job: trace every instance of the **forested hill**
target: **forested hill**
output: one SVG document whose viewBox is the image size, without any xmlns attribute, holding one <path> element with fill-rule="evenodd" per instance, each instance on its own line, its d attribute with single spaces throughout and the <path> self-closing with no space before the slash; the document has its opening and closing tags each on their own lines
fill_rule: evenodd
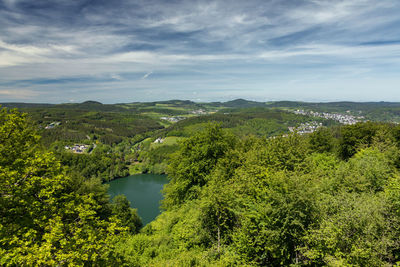
<svg viewBox="0 0 400 267">
<path fill-rule="evenodd" d="M 251 101 L 243 99 L 238 99 L 234 100 L 225 102 L 211 102 L 210 105 L 213 106 L 217 106 L 235 108 L 240 108 L 257 107 L 261 107 L 265 106 L 265 103 L 261 102 Z"/>
<path fill-rule="evenodd" d="M 86 102 L 78 103 L 55 104 L 26 103 L 0 103 L 3 107 L 13 108 L 17 108 L 25 110 L 26 109 L 27 110 L 35 108 L 58 109 L 72 109 L 85 110 L 108 111 L 124 111 L 126 110 L 116 105 L 110 104 L 112 105 L 103 104 L 99 102 L 95 101 L 84 101 Z"/>
<path fill-rule="evenodd" d="M 345 111 L 349 110 L 368 111 L 376 109 L 383 109 L 396 108 L 396 109 L 400 108 L 400 103 L 396 102 L 351 102 L 347 101 L 337 102 L 323 102 L 319 103 L 305 102 L 278 101 L 276 102 L 268 102 L 267 106 L 271 107 L 284 108 L 284 107 L 291 108 L 309 108 L 314 110 L 319 111 L 324 109 L 334 111 Z"/>
<path fill-rule="evenodd" d="M 324 112 L 349 113 L 353 115 L 362 116 L 369 120 L 378 121 L 396 122 L 400 122 L 400 103 L 396 102 L 341 102 L 315 103 L 301 102 L 281 101 L 273 102 L 267 103 L 267 106 L 271 108 L 275 108 L 291 110 L 300 109 L 317 112 Z"/>
</svg>

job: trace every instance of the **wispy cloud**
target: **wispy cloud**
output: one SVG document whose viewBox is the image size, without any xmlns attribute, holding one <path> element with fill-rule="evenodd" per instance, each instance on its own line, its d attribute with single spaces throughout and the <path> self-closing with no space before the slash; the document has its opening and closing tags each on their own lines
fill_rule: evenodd
<svg viewBox="0 0 400 267">
<path fill-rule="evenodd" d="M 142 78 L 143 80 L 148 78 L 151 74 L 153 74 L 152 70 L 151 72 L 146 73 Z"/>
<path fill-rule="evenodd" d="M 41 94 L 32 90 L 28 90 L 24 89 L 12 88 L 14 89 L 4 89 L 0 90 L 0 96 L 6 98 L 12 98 L 18 100 L 28 100 L 33 97 L 37 97 Z"/>
</svg>

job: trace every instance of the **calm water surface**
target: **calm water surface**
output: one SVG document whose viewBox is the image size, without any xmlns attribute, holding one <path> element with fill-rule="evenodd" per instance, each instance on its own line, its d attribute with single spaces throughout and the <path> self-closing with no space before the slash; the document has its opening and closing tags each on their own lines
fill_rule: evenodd
<svg viewBox="0 0 400 267">
<path fill-rule="evenodd" d="M 168 180 L 166 175 L 140 174 L 117 179 L 109 182 L 109 194 L 113 197 L 120 194 L 124 194 L 131 203 L 132 208 L 136 208 L 140 217 L 141 217 L 144 225 L 155 219 L 160 214 L 160 210 L 159 208 L 162 197 L 161 191 L 164 184 L 166 184 Z"/>
</svg>

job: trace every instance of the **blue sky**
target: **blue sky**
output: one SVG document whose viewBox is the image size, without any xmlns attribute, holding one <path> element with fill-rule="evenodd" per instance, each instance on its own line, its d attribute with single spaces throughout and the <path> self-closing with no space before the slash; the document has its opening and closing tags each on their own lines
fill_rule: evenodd
<svg viewBox="0 0 400 267">
<path fill-rule="evenodd" d="M 0 102 L 39 102 L 60 103 L 93 100 L 110 103 L 175 99 L 188 99 L 196 101 L 223 101 L 241 98 L 261 101 L 282 100 L 321 101 L 400 101 L 400 0 L 350 0 L 305 0 L 215 1 L 137 0 L 133 1 L 105 0 L 60 0 L 44 1 L 0 0 Z"/>
</svg>

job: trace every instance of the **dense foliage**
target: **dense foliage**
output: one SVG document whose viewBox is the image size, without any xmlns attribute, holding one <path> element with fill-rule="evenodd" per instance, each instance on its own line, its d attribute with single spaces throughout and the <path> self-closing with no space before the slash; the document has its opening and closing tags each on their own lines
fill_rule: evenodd
<svg viewBox="0 0 400 267">
<path fill-rule="evenodd" d="M 128 152 L 117 149 L 125 145 L 115 146 L 114 147 L 106 145 L 98 144 L 91 154 L 86 153 L 80 154 L 73 153 L 64 149 L 65 147 L 56 143 L 52 145 L 52 150 L 57 158 L 70 174 L 74 174 L 79 175 L 87 179 L 92 178 L 98 178 L 102 181 L 109 181 L 116 178 L 129 176 L 129 170 L 127 165 L 127 161 L 125 158 Z"/>
<path fill-rule="evenodd" d="M 62 141 L 79 142 L 83 140 L 97 140 L 102 143 L 110 145 L 119 143 L 128 138 L 134 137 L 136 135 L 157 130 L 163 128 L 158 121 L 145 116 L 126 112 L 112 112 L 79 110 L 61 109 L 57 108 L 49 109 L 42 109 L 30 110 L 31 117 L 44 129 L 50 122 L 60 122 L 60 125 L 51 129 L 47 129 L 42 131 L 43 140 L 46 144 L 50 144 L 55 141 Z"/>
</svg>

